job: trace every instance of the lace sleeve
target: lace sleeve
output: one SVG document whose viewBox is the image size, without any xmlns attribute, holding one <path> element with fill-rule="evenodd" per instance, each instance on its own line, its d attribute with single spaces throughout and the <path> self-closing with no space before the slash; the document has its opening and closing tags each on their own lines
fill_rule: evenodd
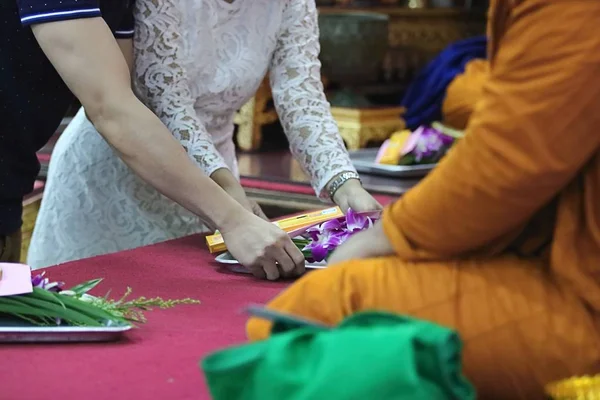
<svg viewBox="0 0 600 400">
<path fill-rule="evenodd" d="M 282 124 L 289 141 L 292 153 L 302 166 L 304 170 L 311 178 L 313 189 L 322 198 L 328 198 L 325 187 L 330 180 L 341 172 L 355 171 L 330 110 L 330 106 L 325 97 L 320 72 L 320 62 L 318 58 L 320 47 L 315 0 L 290 0 L 286 7 L 278 39 L 278 43 L 271 62 L 270 77 L 275 105 Z"/>
<path fill-rule="evenodd" d="M 147 1 L 137 1 L 134 11 L 136 23 L 135 42 L 135 69 L 134 83 L 137 94 L 157 115 L 187 151 L 190 156 L 208 176 L 219 168 L 228 168 L 223 158 L 216 149 L 210 135 L 194 109 L 195 101 L 190 90 L 190 84 L 185 65 L 191 58 L 188 52 L 189 47 L 185 41 L 185 37 L 178 31 L 182 25 L 183 13 L 177 0 L 164 0 L 159 2 Z"/>
</svg>

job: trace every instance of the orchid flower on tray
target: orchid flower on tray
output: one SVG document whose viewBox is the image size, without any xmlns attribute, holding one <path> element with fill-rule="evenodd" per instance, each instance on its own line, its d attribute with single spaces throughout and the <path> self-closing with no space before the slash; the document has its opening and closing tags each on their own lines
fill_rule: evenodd
<svg viewBox="0 0 600 400">
<path fill-rule="evenodd" d="M 355 234 L 364 230 L 371 228 L 376 221 L 380 218 L 381 212 L 379 211 L 374 212 L 358 213 L 350 209 L 345 216 L 335 219 L 297 231 L 292 234 L 294 243 L 303 253 L 308 263 L 326 261 L 332 252 L 349 238 Z"/>
<path fill-rule="evenodd" d="M 449 135 L 435 128 L 426 126 L 421 126 L 412 133 L 408 139 L 401 153 L 400 165 L 408 165 L 434 163 L 439 161 L 445 154 L 455 141 L 456 138 Z"/>
<path fill-rule="evenodd" d="M 32 293 L 0 297 L 0 315 L 26 321 L 35 325 L 50 326 L 64 325 L 98 327 L 102 326 L 129 325 L 146 322 L 143 312 L 148 311 L 155 307 L 163 309 L 169 308 L 182 304 L 198 304 L 199 301 L 187 298 L 179 300 L 164 300 L 158 297 L 154 298 L 141 297 L 131 300 L 127 299 L 132 292 L 129 287 L 119 300 L 112 300 L 108 298 L 109 292 L 103 297 L 92 296 L 87 293 L 100 283 L 103 279 L 96 279 L 85 282 L 68 289 L 63 289 L 65 283 L 59 282 L 51 282 L 44 272 L 31 278 L 33 289 Z"/>
</svg>

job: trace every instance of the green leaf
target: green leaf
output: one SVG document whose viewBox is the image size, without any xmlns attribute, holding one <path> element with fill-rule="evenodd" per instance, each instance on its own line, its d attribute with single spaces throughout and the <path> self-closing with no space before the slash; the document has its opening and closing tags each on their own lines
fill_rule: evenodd
<svg viewBox="0 0 600 400">
<path fill-rule="evenodd" d="M 30 294 L 22 295 L 20 296 L 30 296 L 41 299 L 58 304 L 64 308 L 66 308 L 65 304 L 62 302 L 58 296 L 54 296 L 53 293 L 48 291 L 44 289 L 34 287 L 33 290 L 34 291 Z"/>
<path fill-rule="evenodd" d="M 4 303 L 0 305 L 0 314 L 6 314 L 14 316 L 19 316 L 20 314 L 32 316 L 36 316 L 44 318 L 48 317 L 47 311 L 38 309 L 33 309 L 33 308 L 21 305 L 12 305 Z"/>
<path fill-rule="evenodd" d="M 109 320 L 120 323 L 128 324 L 127 320 L 117 315 L 112 314 L 93 304 L 80 300 L 79 298 L 67 296 L 34 287 L 34 291 L 30 294 L 0 298 L 0 313 L 7 313 L 19 318 L 23 316 L 34 316 L 52 320 L 59 318 L 70 324 L 76 325 L 93 326 L 102 326 L 105 322 Z"/>
<path fill-rule="evenodd" d="M 35 325 L 43 325 L 48 324 L 48 318 L 42 317 L 39 318 L 44 322 L 40 322 L 40 321 L 26 316 L 21 314 L 13 314 L 18 318 L 27 321 L 32 324 Z"/>
<path fill-rule="evenodd" d="M 85 314 L 91 317 L 96 318 L 102 321 L 111 320 L 117 322 L 127 323 L 126 320 L 110 313 L 92 303 L 80 300 L 79 298 L 57 294 L 51 294 L 55 296 L 60 296 L 62 301 L 64 302 L 67 308 L 75 310 Z"/>
<path fill-rule="evenodd" d="M 411 153 L 409 153 L 402 157 L 401 158 L 398 163 L 398 165 L 412 165 L 416 164 L 415 156 Z"/>
<path fill-rule="evenodd" d="M 104 302 L 108 302 L 109 300 L 109 298 L 111 291 L 112 290 L 108 290 L 104 297 L 102 298 Z"/>
<path fill-rule="evenodd" d="M 32 310 L 37 310 L 44 311 L 44 316 L 50 318 L 59 318 L 68 323 L 89 326 L 102 326 L 105 320 L 94 318 L 71 308 L 66 308 L 56 304 L 56 303 L 47 301 L 34 296 L 26 295 L 22 295 L 20 296 L 14 296 L 12 300 L 19 302 L 24 306 L 22 313 L 27 315 L 32 313 Z"/>
<path fill-rule="evenodd" d="M 98 285 L 98 284 L 102 282 L 103 278 L 98 278 L 100 279 L 94 279 L 80 284 L 73 287 L 67 290 L 73 291 L 78 296 L 80 296 L 88 292 Z"/>
</svg>

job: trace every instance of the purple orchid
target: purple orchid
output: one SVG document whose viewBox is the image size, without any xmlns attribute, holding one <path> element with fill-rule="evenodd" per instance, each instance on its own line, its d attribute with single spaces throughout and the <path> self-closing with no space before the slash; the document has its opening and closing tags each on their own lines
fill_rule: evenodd
<svg viewBox="0 0 600 400">
<path fill-rule="evenodd" d="M 356 213 L 350 208 L 345 218 L 346 220 L 346 230 L 349 234 L 353 234 L 363 230 L 371 228 L 373 224 L 373 219 L 364 213 Z"/>
<path fill-rule="evenodd" d="M 345 241 L 349 235 L 348 233 L 343 231 L 337 232 L 330 230 L 326 230 L 317 235 L 317 239 L 310 242 L 303 250 L 309 250 L 312 256 L 312 260 L 319 262 L 325 260 L 329 254 L 331 252 Z"/>
<path fill-rule="evenodd" d="M 430 158 L 449 146 L 454 142 L 454 138 L 443 133 L 431 127 L 421 126 L 412 133 L 402 151 L 402 156 L 412 153 L 416 162 L 418 162 L 426 158 Z"/>
<path fill-rule="evenodd" d="M 32 286 L 38 288 L 54 292 L 61 292 L 64 283 L 60 282 L 52 282 L 47 278 L 44 277 L 45 271 L 40 274 L 33 276 L 31 280 Z"/>
<path fill-rule="evenodd" d="M 310 262 L 314 261 L 319 262 L 325 260 L 336 248 L 347 240 L 351 236 L 361 231 L 368 229 L 373 226 L 373 222 L 379 217 L 380 212 L 368 213 L 358 213 L 350 209 L 344 217 L 331 220 L 313 227 L 306 230 L 303 236 L 310 242 L 302 248 L 302 252 L 307 252 L 311 255 L 306 259 Z"/>
<path fill-rule="evenodd" d="M 326 232 L 341 232 L 345 231 L 346 227 L 346 222 L 344 217 L 340 217 L 342 218 L 333 219 L 324 223 L 317 225 L 306 230 L 304 236 L 313 241 L 319 240 L 319 235 L 323 235 L 325 231 Z"/>
</svg>

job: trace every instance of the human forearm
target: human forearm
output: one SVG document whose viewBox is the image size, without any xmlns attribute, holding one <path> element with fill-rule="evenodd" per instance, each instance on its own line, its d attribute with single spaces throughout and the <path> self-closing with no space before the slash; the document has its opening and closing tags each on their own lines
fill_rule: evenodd
<svg viewBox="0 0 600 400">
<path fill-rule="evenodd" d="M 216 183 L 230 196 L 247 210 L 259 217 L 265 220 L 269 220 L 269 218 L 265 215 L 263 211 L 256 201 L 250 200 L 247 196 L 245 190 L 237 179 L 228 168 L 220 168 L 212 173 L 210 177 Z"/>
<path fill-rule="evenodd" d="M 43 24 L 34 26 L 33 31 L 40 45 L 65 82 L 81 102 L 92 122 L 106 139 L 119 153 L 125 162 L 137 173 L 164 194 L 195 213 L 206 217 L 221 229 L 230 224 L 243 209 L 218 186 L 197 168 L 160 120 L 135 97 L 131 89 L 129 70 L 121 52 L 104 21 L 99 18 Z"/>
<path fill-rule="evenodd" d="M 319 59 L 320 48 L 319 43 L 317 10 L 314 1 L 303 1 L 295 0 L 287 3 L 281 25 L 277 44 L 270 67 L 270 81 L 275 106 L 290 145 L 290 149 L 294 157 L 311 180 L 312 187 L 321 199 L 330 199 L 326 186 L 342 172 L 356 172 L 345 146 L 325 95 L 321 75 L 321 65 Z"/>
<path fill-rule="evenodd" d="M 210 176 L 211 180 L 226 192 L 230 196 L 248 210 L 252 211 L 252 205 L 248 200 L 244 189 L 228 168 L 220 168 L 212 173 Z"/>
<path fill-rule="evenodd" d="M 354 259 L 360 259 L 382 257 L 390 255 L 394 253 L 394 249 L 391 244 L 385 233 L 381 222 L 377 222 L 372 228 L 354 235 L 335 251 L 331 256 L 327 262 L 331 265 Z"/>
<path fill-rule="evenodd" d="M 209 177 L 222 188 L 226 190 L 231 189 L 239 190 L 241 186 L 239 182 L 231 172 L 228 168 L 221 168 L 214 171 Z"/>
<path fill-rule="evenodd" d="M 227 225 L 237 212 L 241 211 L 242 207 L 205 174 L 192 162 L 179 142 L 173 138 L 157 117 L 132 95 L 127 98 L 108 99 L 100 112 L 89 116 L 92 122 L 119 154 L 125 163 L 143 179 L 147 181 L 158 190 L 195 214 L 204 216 L 220 229 Z"/>
</svg>

